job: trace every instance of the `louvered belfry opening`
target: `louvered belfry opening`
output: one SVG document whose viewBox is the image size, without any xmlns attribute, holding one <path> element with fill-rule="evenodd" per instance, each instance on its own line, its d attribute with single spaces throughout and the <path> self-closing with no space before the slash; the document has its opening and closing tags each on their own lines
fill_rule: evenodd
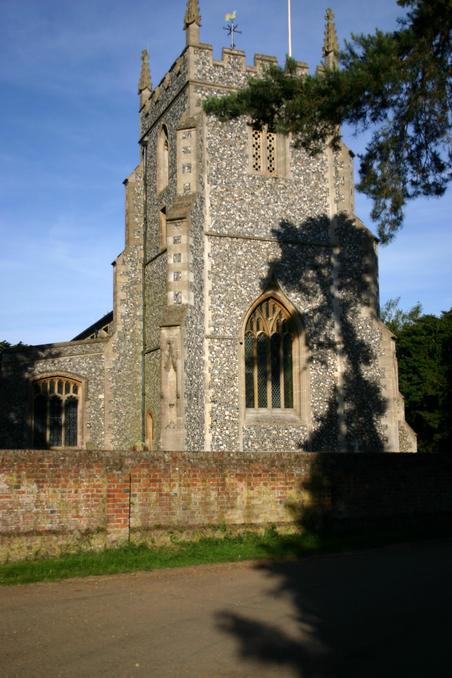
<svg viewBox="0 0 452 678">
<path fill-rule="evenodd" d="M 252 132 L 252 167 L 253 173 L 273 176 L 277 174 L 276 141 L 276 134 L 266 129 L 262 130 L 255 128 Z"/>
<path fill-rule="evenodd" d="M 247 322 L 245 330 L 245 375 L 246 407 L 254 409 L 290 409 L 294 407 L 293 388 L 293 342 L 294 336 L 289 312 L 275 299 L 270 297 L 266 299 L 254 309 Z"/>
</svg>

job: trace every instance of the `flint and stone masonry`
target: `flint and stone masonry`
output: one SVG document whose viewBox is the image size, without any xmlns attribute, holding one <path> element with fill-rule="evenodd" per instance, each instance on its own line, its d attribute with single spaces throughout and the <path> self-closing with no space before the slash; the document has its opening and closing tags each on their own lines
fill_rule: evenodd
<svg viewBox="0 0 452 678">
<path fill-rule="evenodd" d="M 70 342 L 5 351 L 1 356 L 0 447 L 27 449 L 37 447 L 75 447 L 83 449 L 254 453 L 267 450 L 333 452 L 416 451 L 416 437 L 405 421 L 403 399 L 399 393 L 394 338 L 379 319 L 377 241 L 354 213 L 352 154 L 344 145 L 311 158 L 289 138 L 265 129 L 253 129 L 245 117 L 224 123 L 203 113 L 203 100 L 241 87 L 277 60 L 259 53 L 250 67 L 242 50 L 223 49 L 221 61 L 214 60 L 212 45 L 201 43 L 199 4 L 188 0 L 185 18 L 186 47 L 157 86 L 152 86 L 147 51 L 143 52 L 139 90 L 140 124 L 140 162 L 126 183 L 125 248 L 114 263 L 114 311 Z M 329 13 L 322 68 L 334 67 L 335 33 Z M 307 64 L 298 63 L 299 72 L 307 73 Z"/>
</svg>

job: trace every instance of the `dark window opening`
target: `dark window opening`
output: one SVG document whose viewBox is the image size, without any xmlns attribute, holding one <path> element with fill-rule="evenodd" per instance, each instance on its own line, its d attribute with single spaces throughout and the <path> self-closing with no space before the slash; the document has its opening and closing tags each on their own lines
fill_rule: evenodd
<svg viewBox="0 0 452 678">
<path fill-rule="evenodd" d="M 79 443 L 78 437 L 79 415 L 79 399 L 80 385 L 72 380 L 67 379 L 61 378 L 48 378 L 37 381 L 33 385 L 34 398 L 33 405 L 33 446 L 38 449 L 45 449 L 55 447 L 76 447 Z"/>
</svg>

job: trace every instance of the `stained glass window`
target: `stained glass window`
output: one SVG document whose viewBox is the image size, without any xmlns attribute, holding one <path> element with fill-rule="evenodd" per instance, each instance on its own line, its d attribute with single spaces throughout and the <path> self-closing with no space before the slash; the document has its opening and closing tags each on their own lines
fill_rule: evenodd
<svg viewBox="0 0 452 678">
<path fill-rule="evenodd" d="M 71 379 L 59 378 L 45 378 L 33 383 L 34 396 L 33 409 L 33 444 L 37 449 L 57 447 L 77 447 L 78 443 L 79 409 L 79 400 L 80 384 Z"/>
<path fill-rule="evenodd" d="M 293 408 L 293 363 L 292 359 L 293 341 L 293 333 L 288 312 L 276 299 L 269 297 L 262 302 L 253 312 L 248 319 L 245 330 L 245 402 L 247 408 L 282 409 Z"/>
</svg>

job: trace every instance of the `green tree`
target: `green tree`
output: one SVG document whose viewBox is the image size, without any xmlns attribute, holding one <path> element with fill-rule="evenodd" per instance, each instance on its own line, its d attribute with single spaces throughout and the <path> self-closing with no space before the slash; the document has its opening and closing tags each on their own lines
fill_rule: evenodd
<svg viewBox="0 0 452 678">
<path fill-rule="evenodd" d="M 25 347 L 28 345 L 21 342 L 21 341 L 16 344 L 11 344 L 7 341 L 5 340 L 0 340 L 0 354 L 5 350 L 11 348 L 18 348 Z"/>
<path fill-rule="evenodd" d="M 391 298 L 386 302 L 381 310 L 381 319 L 395 335 L 399 335 L 403 328 L 414 323 L 418 320 L 422 313 L 422 307 L 419 302 L 408 311 L 403 311 L 400 307 L 400 297 L 396 298 Z"/>
<path fill-rule="evenodd" d="M 449 452 L 452 444 L 452 309 L 443 313 L 439 318 L 432 315 L 424 315 L 403 324 L 398 332 L 397 351 L 398 356 L 400 389 L 405 398 L 406 418 L 418 435 L 418 444 L 420 452 Z"/>
<path fill-rule="evenodd" d="M 261 79 L 251 79 L 247 87 L 226 97 L 209 99 L 205 104 L 205 111 L 226 120 L 246 114 L 256 126 L 268 125 L 276 131 L 293 134 L 295 143 L 303 147 L 311 154 L 319 153 L 327 141 L 337 147 L 340 137 L 339 127 L 343 123 L 352 124 L 357 131 L 372 129 L 372 136 L 360 161 L 360 180 L 357 188 L 373 201 L 372 217 L 378 225 L 379 236 L 383 242 L 388 242 L 402 224 L 406 201 L 419 196 L 440 196 L 445 192 L 452 173 L 451 135 L 452 69 L 451 46 L 452 0 L 396 0 L 399 5 L 407 9 L 406 15 L 398 21 L 398 30 L 391 32 L 377 31 L 370 35 L 353 35 L 340 55 L 340 68 L 323 68 L 314 75 L 299 75 L 294 60 L 288 59 L 285 68 L 271 66 Z"/>
</svg>

